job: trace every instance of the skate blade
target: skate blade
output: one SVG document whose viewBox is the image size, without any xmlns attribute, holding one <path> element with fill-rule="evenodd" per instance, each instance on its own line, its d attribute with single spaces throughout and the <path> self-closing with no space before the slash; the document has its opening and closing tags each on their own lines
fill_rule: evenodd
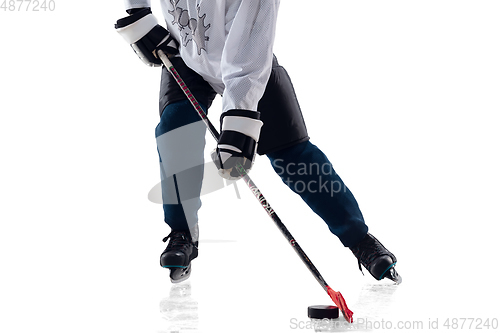
<svg viewBox="0 0 500 333">
<path fill-rule="evenodd" d="M 183 268 L 169 268 L 170 270 L 170 279 L 172 283 L 178 283 L 182 282 L 186 280 L 190 277 L 191 271 L 191 265 L 190 263 L 187 267 Z"/>
<path fill-rule="evenodd" d="M 390 269 L 384 277 L 389 279 L 393 281 L 398 285 L 402 283 L 402 278 L 397 272 L 394 267 L 391 267 Z"/>
</svg>

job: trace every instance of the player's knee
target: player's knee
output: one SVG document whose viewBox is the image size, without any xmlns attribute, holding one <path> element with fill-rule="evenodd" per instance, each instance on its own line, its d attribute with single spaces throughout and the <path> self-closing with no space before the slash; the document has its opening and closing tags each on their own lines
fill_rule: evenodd
<svg viewBox="0 0 500 333">
<path fill-rule="evenodd" d="M 168 132 L 181 127 L 201 120 L 199 116 L 192 106 L 188 100 L 177 101 L 166 106 L 161 115 L 160 121 L 155 130 L 155 136 L 158 137 Z M 201 106 L 206 112 L 206 108 L 202 105 Z"/>
</svg>

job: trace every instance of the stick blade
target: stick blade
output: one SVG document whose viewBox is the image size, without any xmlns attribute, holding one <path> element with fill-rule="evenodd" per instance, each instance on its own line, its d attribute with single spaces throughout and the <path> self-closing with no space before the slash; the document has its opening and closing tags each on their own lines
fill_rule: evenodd
<svg viewBox="0 0 500 333">
<path fill-rule="evenodd" d="M 327 291 L 329 295 L 335 304 L 342 312 L 344 317 L 349 323 L 353 323 L 353 313 L 347 306 L 345 300 L 340 292 L 337 292 L 328 286 L 327 287 Z"/>
</svg>

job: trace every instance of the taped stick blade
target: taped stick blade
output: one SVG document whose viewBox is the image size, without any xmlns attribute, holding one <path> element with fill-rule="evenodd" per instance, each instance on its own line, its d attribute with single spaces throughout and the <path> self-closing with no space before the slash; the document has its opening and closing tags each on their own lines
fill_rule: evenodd
<svg viewBox="0 0 500 333">
<path fill-rule="evenodd" d="M 338 308 L 342 311 L 344 318 L 350 323 L 354 322 L 353 321 L 353 313 L 347 306 L 345 300 L 340 292 L 337 292 L 328 286 L 327 287 L 327 291 L 329 295 Z"/>
</svg>

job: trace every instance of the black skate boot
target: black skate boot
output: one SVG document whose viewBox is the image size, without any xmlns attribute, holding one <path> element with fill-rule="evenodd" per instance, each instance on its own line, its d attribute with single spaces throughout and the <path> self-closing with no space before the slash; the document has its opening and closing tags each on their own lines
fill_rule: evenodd
<svg viewBox="0 0 500 333">
<path fill-rule="evenodd" d="M 399 284 L 402 282 L 402 279 L 396 271 L 394 267 L 397 261 L 396 257 L 390 252 L 373 236 L 369 233 L 367 233 L 363 240 L 355 246 L 351 247 L 350 248 L 353 253 L 358 260 L 359 269 L 362 271 L 361 264 L 365 267 L 375 279 L 380 280 L 384 278 L 387 278 Z"/>
<path fill-rule="evenodd" d="M 166 248 L 161 255 L 160 259 L 160 263 L 162 267 L 170 269 L 170 278 L 172 283 L 177 283 L 185 280 L 190 277 L 191 269 L 191 261 L 198 256 L 198 241 L 194 242 L 189 231 L 172 231 L 168 236 L 163 239 L 163 243 L 170 239 L 170 240 Z"/>
</svg>

